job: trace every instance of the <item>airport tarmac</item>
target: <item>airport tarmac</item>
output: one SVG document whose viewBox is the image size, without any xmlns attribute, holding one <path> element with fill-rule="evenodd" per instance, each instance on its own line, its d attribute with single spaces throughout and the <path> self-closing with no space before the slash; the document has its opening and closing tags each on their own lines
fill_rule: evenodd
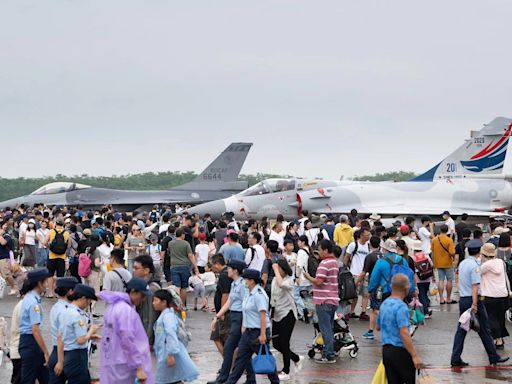
<svg viewBox="0 0 512 384">
<path fill-rule="evenodd" d="M 428 373 L 434 378 L 436 383 L 495 383 L 512 381 L 512 364 L 496 368 L 486 367 L 488 361 L 482 345 L 477 335 L 473 332 L 467 337 L 463 359 L 470 363 L 470 367 L 462 370 L 452 370 L 449 365 L 453 339 L 458 317 L 458 305 L 446 305 L 441 308 L 437 306 L 433 307 L 434 313 L 433 318 L 415 333 L 414 342 L 421 357 L 428 366 Z M 301 372 L 295 372 L 292 364 L 292 378 L 288 383 L 299 384 L 370 383 L 380 359 L 380 344 L 378 340 L 364 340 L 359 336 L 367 329 L 368 323 L 353 319 L 350 325 L 360 347 L 358 356 L 353 359 L 345 353 L 339 358 L 337 363 L 329 366 L 320 365 L 306 358 Z M 209 339 L 209 325 L 213 315 L 197 311 L 189 310 L 187 319 L 187 323 L 192 334 L 192 340 L 189 346 L 189 351 L 201 374 L 196 383 L 203 383 L 215 379 L 216 373 L 221 364 L 221 358 L 214 345 Z M 312 342 L 314 335 L 313 326 L 297 323 L 292 339 L 292 350 L 307 357 L 308 344 Z M 5 316 L 10 326 L 12 310 L 18 299 L 11 297 L 4 297 L 0 302 L 0 316 Z M 49 342 L 49 312 L 56 299 L 43 299 L 45 317 L 44 336 L 47 343 Z M 5 361 L 0 370 L 0 383 L 10 383 L 11 364 Z M 92 378 L 98 378 L 99 353 L 94 353 L 91 371 Z M 502 355 L 512 354 L 512 344 L 506 339 L 505 351 L 501 351 Z M 98 312 L 102 313 L 104 306 L 101 301 L 98 305 Z M 261 377 L 257 382 L 268 382 L 267 378 Z M 278 368 L 281 367 L 280 357 L 278 353 Z M 242 377 L 241 382 L 246 379 Z"/>
</svg>

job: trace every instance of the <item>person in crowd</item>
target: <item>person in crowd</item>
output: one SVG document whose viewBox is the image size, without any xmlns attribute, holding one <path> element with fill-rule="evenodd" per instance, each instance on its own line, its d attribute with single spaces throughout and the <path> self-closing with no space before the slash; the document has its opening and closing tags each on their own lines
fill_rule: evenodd
<svg viewBox="0 0 512 384">
<path fill-rule="evenodd" d="M 88 324 L 88 318 L 84 310 L 90 307 L 92 301 L 97 299 L 94 289 L 88 286 L 81 284 L 77 284 L 74 288 L 73 292 L 69 296 L 69 305 L 65 307 L 59 321 L 58 353 L 59 357 L 55 369 L 55 373 L 58 378 L 61 374 L 66 378 L 69 383 L 84 384 L 88 384 L 91 382 L 89 370 L 88 351 L 88 342 L 91 340 L 99 340 L 99 336 L 96 334 L 99 328 L 96 324 Z"/>
<path fill-rule="evenodd" d="M 298 239 L 299 241 L 298 226 L 299 228 L 298 222 L 294 221 L 289 224 L 287 228 L 287 232 L 284 238 L 284 244 L 283 242 L 284 247 L 286 247 L 285 243 L 287 242 L 285 241 L 291 241 L 293 245 L 293 250 L 292 248 L 293 253 L 298 251 Z"/>
<path fill-rule="evenodd" d="M 204 301 L 205 291 L 205 286 L 200 274 L 198 273 L 193 272 L 190 278 L 189 279 L 189 286 L 193 289 L 194 293 L 194 304 L 193 308 L 196 312 L 198 308 L 197 309 L 198 302 L 202 302 Z M 204 309 L 204 305 L 203 308 L 201 309 Z"/>
<path fill-rule="evenodd" d="M 424 254 L 421 240 L 415 240 L 412 246 L 413 252 L 414 269 L 417 277 L 418 296 L 421 304 L 422 304 L 425 318 L 430 318 L 433 312 L 429 309 L 430 305 L 430 301 L 428 295 L 433 276 L 433 262 L 429 255 Z"/>
<path fill-rule="evenodd" d="M 173 285 L 179 289 L 180 297 L 184 306 L 186 306 L 186 302 L 188 283 L 191 273 L 191 269 L 197 270 L 196 259 L 189 242 L 185 241 L 185 233 L 181 227 L 175 231 L 176 238 L 169 243 L 170 260 L 171 270 L 171 278 Z"/>
<path fill-rule="evenodd" d="M 58 353 L 57 349 L 60 323 L 63 319 L 63 315 L 71 302 L 69 298 L 74 291 L 75 286 L 80 282 L 74 277 L 65 277 L 57 279 L 56 284 L 55 292 L 59 300 L 53 306 L 50 312 L 51 338 L 53 348 L 49 358 L 48 368 L 49 370 L 49 380 L 50 384 L 57 383 L 66 383 L 66 376 L 62 374 L 63 364 L 62 359 L 60 366 L 57 370 L 59 374 L 56 374 L 55 366 L 57 365 L 58 359 Z"/>
<path fill-rule="evenodd" d="M 222 308 L 226 303 L 228 301 L 231 288 L 232 281 L 228 273 L 228 268 L 222 255 L 218 254 L 213 256 L 211 261 L 212 265 L 212 271 L 218 275 L 218 281 L 214 299 L 215 312 L 219 313 Z M 229 314 L 226 314 L 223 320 L 220 316 L 215 318 L 216 322 L 215 326 L 211 334 L 210 340 L 214 342 L 220 354 L 223 355 L 224 351 L 224 346 L 229 333 L 230 321 Z"/>
<path fill-rule="evenodd" d="M 360 284 L 364 280 L 369 281 L 371 277 L 374 268 L 378 260 L 382 258 L 382 253 L 380 249 L 381 238 L 372 235 L 369 242 L 370 252 L 366 257 L 364 263 L 362 272 L 356 277 L 356 284 Z M 370 305 L 370 319 L 369 330 L 363 334 L 363 338 L 368 339 L 374 339 L 374 331 L 376 327 L 376 322 L 381 302 L 381 298 L 379 299 L 375 293 L 369 295 Z"/>
<path fill-rule="evenodd" d="M 456 256 L 458 260 L 458 264 L 460 264 L 464 259 L 466 255 L 466 243 L 471 240 L 471 230 L 468 228 L 462 228 L 459 233 L 458 231 L 457 234 L 458 242 L 456 246 Z"/>
<path fill-rule="evenodd" d="M 85 283 L 89 286 L 93 288 L 97 292 L 99 292 L 101 287 L 101 272 L 103 267 L 105 263 L 98 248 L 102 243 L 97 234 L 92 234 L 90 237 L 89 249 L 88 247 L 87 253 L 91 260 L 90 269 L 90 274 L 84 278 Z"/>
<path fill-rule="evenodd" d="M 300 236 L 298 241 L 299 249 L 297 257 L 297 262 L 295 272 L 296 285 L 295 292 L 295 297 L 299 318 L 302 318 L 307 324 L 309 321 L 309 311 L 306 307 L 306 303 L 301 294 L 301 292 L 308 292 L 308 299 L 312 290 L 312 285 L 303 273 L 308 272 L 309 257 L 314 257 L 306 236 Z"/>
<path fill-rule="evenodd" d="M 501 234 L 498 243 L 496 258 L 503 260 L 506 264 L 507 263 L 511 260 L 512 249 L 511 251 L 511 238 L 510 233 L 506 232 Z"/>
<path fill-rule="evenodd" d="M 225 221 L 221 220 L 218 225 L 217 229 L 214 233 L 215 242 L 216 246 L 216 252 L 219 253 L 220 249 L 224 243 L 224 239 L 226 238 L 227 234 L 227 225 Z"/>
<path fill-rule="evenodd" d="M 49 293 L 46 297 L 53 298 L 53 287 L 54 277 L 55 273 L 59 277 L 63 277 L 65 273 L 65 259 L 67 250 L 70 245 L 69 235 L 64 228 L 64 220 L 61 218 L 57 218 L 55 222 L 55 228 L 49 231 L 45 239 L 44 243 L 47 248 L 49 248 L 49 258 L 47 262 L 47 267 L 51 277 L 48 280 L 48 289 Z"/>
<path fill-rule="evenodd" d="M 11 253 L 13 250 L 13 241 L 11 235 L 8 234 L 7 229 L 8 231 L 9 221 L 4 221 L 0 223 L 0 276 L 2 276 L 10 287 L 9 295 L 11 296 L 17 294 L 16 286 L 14 278 L 13 278 L 11 262 Z"/>
<path fill-rule="evenodd" d="M 408 296 L 410 288 L 408 277 L 400 273 L 393 276 L 391 283 L 391 296 L 381 304 L 377 321 L 377 326 L 381 333 L 381 342 L 383 346 L 382 353 L 382 360 L 385 368 L 388 383 L 399 383 L 412 384 L 416 383 L 416 370 L 423 368 L 423 363 L 416 350 L 409 332 L 410 320 L 409 309 L 403 300 Z"/>
<path fill-rule="evenodd" d="M 154 326 L 155 342 L 154 346 L 156 362 L 155 384 L 162 384 L 175 383 L 193 381 L 200 375 L 195 364 L 194 364 L 189 355 L 183 340 L 180 339 L 181 313 L 175 305 L 172 295 L 167 290 L 157 290 L 153 296 L 153 306 L 154 310 L 160 313 L 158 318 Z"/>
<path fill-rule="evenodd" d="M 20 332 L 21 309 L 23 301 L 23 298 L 29 290 L 29 282 L 27 278 L 23 284 L 19 292 L 21 298 L 15 306 L 12 313 L 11 322 L 10 332 L 9 355 L 12 365 L 11 384 L 22 384 L 21 379 L 21 357 L 19 352 Z"/>
<path fill-rule="evenodd" d="M 271 265 L 275 274 L 272 284 L 272 294 L 270 302 L 272 310 L 272 326 L 273 344 L 275 349 L 282 353 L 283 357 L 283 368 L 278 375 L 280 381 L 285 381 L 290 379 L 290 361 L 294 362 L 299 369 L 300 363 L 304 358 L 291 351 L 290 342 L 294 327 L 298 316 L 294 296 L 294 283 L 292 270 L 288 263 L 285 259 L 280 259 Z"/>
<path fill-rule="evenodd" d="M 103 281 L 103 290 L 117 292 L 125 292 L 128 281 L 130 281 L 132 277 L 131 273 L 124 267 L 124 252 L 120 249 L 114 248 L 110 255 L 110 271 L 105 274 Z"/>
<path fill-rule="evenodd" d="M 203 301 L 203 305 L 202 310 L 207 313 L 210 307 L 209 302 L 211 297 L 215 295 L 217 283 L 217 279 L 214 272 L 212 270 L 212 265 L 209 261 L 205 267 L 205 273 L 199 275 L 204 284 L 205 289 L 205 293 Z"/>
<path fill-rule="evenodd" d="M 292 270 L 292 277 L 295 281 L 295 277 L 296 273 L 295 273 L 297 261 L 297 254 L 294 250 L 295 246 L 292 240 L 288 239 L 287 238 L 284 242 L 284 248 L 283 257 L 288 263 Z M 298 245 L 298 240 L 297 243 Z"/>
<path fill-rule="evenodd" d="M 76 224 L 70 224 L 68 228 L 70 243 L 67 252 L 67 257 L 69 261 L 69 270 L 70 274 L 78 279 L 79 277 L 78 273 L 79 259 L 79 255 L 78 250 L 80 242 L 83 238 L 83 234 L 79 232 Z"/>
<path fill-rule="evenodd" d="M 153 295 L 145 280 L 133 278 L 127 283 L 127 293 L 103 291 L 99 294 L 99 298 L 107 303 L 104 315 L 104 328 L 100 348 L 100 376 L 102 384 L 133 384 L 136 379 L 142 384 L 153 384 L 154 380 L 149 342 L 140 317 L 135 310 L 136 306 L 140 305 L 146 296 Z"/>
<path fill-rule="evenodd" d="M 97 249 L 99 251 L 101 259 L 103 260 L 102 272 L 106 274 L 108 272 L 109 266 L 110 255 L 114 248 L 113 240 L 110 235 L 110 232 L 106 231 L 101 234 L 100 238 L 101 242 Z"/>
<path fill-rule="evenodd" d="M 347 247 L 345 256 L 344 263 L 350 270 L 355 279 L 362 272 L 366 256 L 370 253 L 369 242 L 371 235 L 370 231 L 366 228 L 362 228 L 355 236 L 356 240 Z M 362 308 L 360 316 L 356 315 L 355 310 L 358 300 L 356 299 L 351 301 L 351 309 L 350 318 L 358 318 L 364 321 L 369 321 L 370 319 L 366 312 L 368 301 L 368 287 L 365 280 L 360 280 L 358 287 L 358 295 L 362 297 Z"/>
<path fill-rule="evenodd" d="M 341 215 L 339 224 L 336 227 L 334 231 L 334 241 L 338 246 L 342 248 L 343 257 L 345 252 L 348 245 L 354 241 L 352 228 L 349 224 L 349 219 L 347 215 Z"/>
<path fill-rule="evenodd" d="M 456 260 L 455 243 L 449 235 L 449 229 L 448 225 L 442 225 L 440 229 L 441 233 L 432 240 L 432 254 L 435 268 L 437 269 L 438 277 L 438 285 L 440 301 L 440 305 L 449 304 L 454 304 L 458 301 L 453 300 L 451 296 L 452 294 L 453 282 L 455 278 L 454 267 L 458 265 L 458 261 Z M 445 287 L 446 289 L 446 298 L 444 297 Z"/>
<path fill-rule="evenodd" d="M 454 241 L 455 241 L 456 229 L 455 221 L 454 221 L 449 212 L 450 211 L 444 211 L 442 215 L 442 216 L 445 221 L 444 226 L 445 224 L 448 228 L 447 235 L 449 237 Z"/>
<path fill-rule="evenodd" d="M 321 261 L 316 272 L 316 276 L 312 277 L 308 272 L 304 273 L 306 279 L 312 283 L 313 287 L 313 300 L 316 307 L 320 330 L 322 334 L 324 342 L 324 347 L 322 351 L 322 357 L 316 361 L 319 363 L 331 364 L 336 362 L 336 357 L 334 351 L 334 337 L 333 333 L 334 321 L 334 317 L 339 304 L 338 287 L 338 269 L 335 258 L 332 253 L 332 244 L 329 240 L 323 239 L 319 245 L 319 249 Z"/>
<path fill-rule="evenodd" d="M 147 245 L 143 234 L 139 225 L 135 224 L 131 228 L 131 233 L 127 237 L 124 247 L 125 251 L 127 251 L 128 261 L 128 271 L 133 274 L 133 263 L 135 258 L 140 255 L 144 254 Z"/>
<path fill-rule="evenodd" d="M 198 236 L 199 244 L 196 245 L 195 249 L 195 253 L 197 264 L 198 271 L 202 274 L 205 273 L 205 267 L 209 260 L 209 247 L 206 241 L 206 237 L 207 237 L 205 233 L 199 233 Z"/>
<path fill-rule="evenodd" d="M 282 250 L 284 249 L 284 237 L 282 234 L 283 230 L 282 223 L 280 222 L 276 222 L 272 228 L 272 230 L 270 234 L 269 239 L 270 240 L 276 241 L 278 244 L 279 249 Z"/>
<path fill-rule="evenodd" d="M 158 280 L 154 276 L 154 272 L 155 272 L 152 258 L 147 255 L 142 255 L 134 259 L 133 268 L 133 276 L 140 279 L 144 280 L 147 284 L 151 292 L 153 293 L 162 288 L 161 287 Z M 137 312 L 141 318 L 145 330 L 149 340 L 150 345 L 153 346 L 154 342 L 153 326 L 158 316 L 152 305 L 152 295 L 146 295 L 140 304 L 136 306 Z"/>
<path fill-rule="evenodd" d="M 265 251 L 260 244 L 262 237 L 258 232 L 254 232 L 249 235 L 248 241 L 249 243 L 249 247 L 246 252 L 245 258 L 245 262 L 249 269 L 253 269 L 261 271 L 263 267 L 264 262 L 266 258 Z"/>
<path fill-rule="evenodd" d="M 263 265 L 261 273 L 262 284 L 270 301 L 271 295 L 271 289 L 272 283 L 274 276 L 274 271 L 272 265 L 279 260 L 284 258 L 281 253 L 278 242 L 273 240 L 269 240 L 265 246 L 266 254 L 266 258 Z"/>
<path fill-rule="evenodd" d="M 38 268 L 46 267 L 47 262 L 49 253 L 48 249 L 45 245 L 45 240 L 47 235 L 49 231 L 48 226 L 48 221 L 42 220 L 40 223 L 40 228 L 36 232 L 37 247 L 36 252 L 36 263 Z"/>
<path fill-rule="evenodd" d="M 242 274 L 246 266 L 245 262 L 235 259 L 229 262 L 227 270 L 228 276 L 232 281 L 228 299 L 223 305 L 220 311 L 217 312 L 210 326 L 213 333 L 216 329 L 218 321 L 225 321 L 225 316 L 229 314 L 230 323 L 228 336 L 225 342 L 223 350 L 223 362 L 220 370 L 215 380 L 206 384 L 221 384 L 227 381 L 232 366 L 234 354 L 242 335 L 242 310 L 243 302 L 248 293 Z M 247 367 L 247 382 L 255 382 L 254 374 L 250 366 Z"/>
<path fill-rule="evenodd" d="M 163 269 L 161 257 L 161 244 L 158 243 L 158 235 L 152 233 L 149 238 L 150 243 L 146 249 L 146 253 L 152 258 L 153 262 L 154 270 L 155 270 L 154 275 L 155 280 L 162 281 L 163 277 Z"/>
<path fill-rule="evenodd" d="M 496 350 L 504 350 L 504 343 L 503 338 L 509 336 L 505 323 L 505 313 L 509 307 L 509 297 L 510 287 L 508 277 L 506 273 L 506 263 L 501 259 L 496 257 L 497 253 L 496 247 L 491 243 L 485 243 L 481 249 L 481 254 L 486 257 L 487 261 L 483 262 L 480 267 L 481 281 L 481 295 L 485 298 L 483 301 L 488 317 L 490 330 L 495 342 Z"/>
<path fill-rule="evenodd" d="M 466 230 L 470 228 L 469 227 L 467 221 L 469 217 L 468 213 L 464 213 L 460 216 L 460 220 L 455 226 L 455 230 L 457 238 L 457 242 L 460 242 L 464 237 L 462 232 Z M 463 261 L 459 258 L 459 262 Z"/>
<path fill-rule="evenodd" d="M 432 251 L 431 246 L 432 242 L 434 230 L 432 219 L 428 216 L 423 216 L 421 219 L 421 227 L 418 232 L 418 236 L 422 243 L 422 247 L 423 253 L 427 255 L 431 255 Z"/>
<path fill-rule="evenodd" d="M 461 315 L 469 309 L 476 315 L 477 313 L 480 326 L 478 332 L 480 338 L 485 349 L 491 365 L 494 365 L 508 361 L 509 357 L 503 358 L 498 354 L 489 329 L 489 321 L 486 309 L 481 297 L 480 287 L 481 279 L 481 268 L 478 260 L 481 255 L 481 250 L 483 243 L 479 240 L 471 240 L 466 244 L 468 252 L 468 257 L 459 265 L 459 289 L 460 295 L 459 310 Z M 467 332 L 459 323 L 455 334 L 451 358 L 451 367 L 460 368 L 470 365 L 463 361 L 461 357 Z"/>
<path fill-rule="evenodd" d="M 35 269 L 27 273 L 28 286 L 27 289 L 28 293 L 24 297 L 20 312 L 20 321 L 19 330 L 20 334 L 19 347 L 19 353 L 21 357 L 21 383 L 26 384 L 35 384 L 36 380 L 41 384 L 47 384 L 49 380 L 48 364 L 49 360 L 49 353 L 43 337 L 43 309 L 41 301 L 41 296 L 48 285 L 48 280 L 51 276 L 47 268 Z"/>
<path fill-rule="evenodd" d="M 234 259 L 242 261 L 246 260 L 245 259 L 245 252 L 242 246 L 239 242 L 240 237 L 237 233 L 231 232 L 228 236 L 228 243 L 224 244 L 220 249 L 218 253 L 224 255 L 225 261 L 229 263 L 230 261 Z"/>
<path fill-rule="evenodd" d="M 260 347 L 266 345 L 270 337 L 269 300 L 264 290 L 261 286 L 261 275 L 260 271 L 251 269 L 246 269 L 242 275 L 246 282 L 249 293 L 244 300 L 242 308 L 243 324 L 242 324 L 244 331 L 238 345 L 238 351 L 233 368 L 226 382 L 228 384 L 236 384 L 244 372 L 251 363 L 251 357 L 259 351 Z M 276 371 L 267 375 L 271 384 L 278 384 L 280 381 Z"/>
<path fill-rule="evenodd" d="M 30 218 L 28 221 L 27 228 L 22 232 L 20 232 L 20 243 L 23 244 L 23 256 L 22 265 L 29 267 L 33 267 L 37 264 L 36 255 L 36 222 L 34 218 Z"/>
</svg>

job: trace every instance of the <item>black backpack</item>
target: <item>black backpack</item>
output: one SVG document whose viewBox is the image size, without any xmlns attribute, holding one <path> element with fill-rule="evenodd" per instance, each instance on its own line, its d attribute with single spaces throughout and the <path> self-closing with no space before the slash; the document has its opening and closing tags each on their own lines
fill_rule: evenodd
<svg viewBox="0 0 512 384">
<path fill-rule="evenodd" d="M 354 278 L 352 274 L 348 268 L 344 266 L 339 268 L 338 279 L 338 291 L 339 297 L 341 301 L 346 301 L 354 299 L 358 297 L 357 290 Z"/>
<path fill-rule="evenodd" d="M 55 232 L 55 236 L 51 243 L 49 248 L 51 252 L 57 255 L 63 255 L 66 253 L 67 249 L 67 243 L 64 236 L 64 231 L 58 232 L 60 231 L 54 230 Z"/>
<path fill-rule="evenodd" d="M 308 255 L 308 272 L 311 277 L 316 277 L 316 273 L 319 265 L 319 259 L 314 256 L 310 255 L 308 251 L 304 250 Z"/>
</svg>

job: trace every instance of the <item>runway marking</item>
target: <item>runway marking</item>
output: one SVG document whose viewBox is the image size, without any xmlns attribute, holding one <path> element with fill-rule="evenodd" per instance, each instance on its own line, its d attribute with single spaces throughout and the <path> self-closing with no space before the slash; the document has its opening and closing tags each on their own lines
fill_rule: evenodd
<svg viewBox="0 0 512 384">
<path fill-rule="evenodd" d="M 493 371 L 508 370 L 512 370 L 512 366 L 496 366 L 498 367 L 490 366 L 470 366 L 462 368 L 442 367 L 428 367 L 424 370 L 431 372 L 435 372 L 452 371 L 456 372 L 467 371 L 483 371 L 488 370 Z M 331 375 L 354 374 L 370 374 L 375 373 L 377 367 L 373 369 L 359 370 L 332 370 L 320 371 L 302 372 L 297 374 L 307 376 L 316 375 Z"/>
</svg>

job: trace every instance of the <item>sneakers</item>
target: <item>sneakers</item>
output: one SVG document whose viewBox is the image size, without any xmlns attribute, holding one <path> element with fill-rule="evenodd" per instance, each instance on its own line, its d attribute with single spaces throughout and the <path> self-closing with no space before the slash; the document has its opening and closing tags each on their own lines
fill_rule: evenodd
<svg viewBox="0 0 512 384">
<path fill-rule="evenodd" d="M 373 340 L 374 338 L 374 333 L 373 331 L 369 331 L 365 333 L 361 336 L 365 339 L 369 339 Z"/>
<path fill-rule="evenodd" d="M 359 320 L 362 321 L 369 321 L 370 319 L 370 317 L 364 312 L 362 312 L 359 317 Z"/>
<path fill-rule="evenodd" d="M 356 319 L 360 317 L 354 313 L 351 313 L 349 317 L 352 319 Z"/>
<path fill-rule="evenodd" d="M 316 359 L 315 358 L 315 362 L 321 364 L 332 364 L 336 363 L 336 359 L 334 358 L 329 359 L 325 357 L 320 358 Z"/>
<path fill-rule="evenodd" d="M 280 381 L 286 381 L 290 380 L 290 375 L 283 372 L 280 372 L 278 375 Z"/>
<path fill-rule="evenodd" d="M 294 363 L 296 371 L 300 371 L 303 367 L 303 362 L 305 359 L 305 357 L 301 355 L 299 355 L 299 361 Z"/>
</svg>

